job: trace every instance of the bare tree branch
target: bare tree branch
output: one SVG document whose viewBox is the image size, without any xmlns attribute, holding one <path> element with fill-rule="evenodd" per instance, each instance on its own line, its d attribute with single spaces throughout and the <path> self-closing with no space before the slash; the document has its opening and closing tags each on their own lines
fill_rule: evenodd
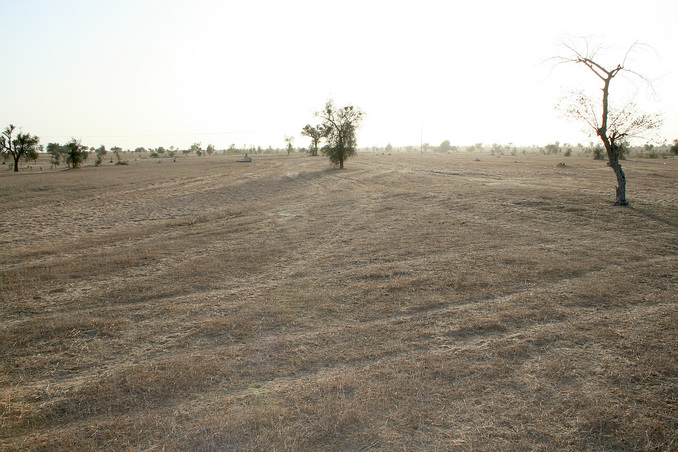
<svg viewBox="0 0 678 452">
<path fill-rule="evenodd" d="M 602 90 L 601 111 L 597 112 L 594 103 L 590 97 L 581 92 L 573 92 L 558 104 L 558 108 L 568 117 L 583 122 L 593 129 L 604 144 L 608 157 L 608 164 L 614 171 L 617 178 L 616 205 L 626 205 L 626 176 L 619 161 L 622 157 L 625 139 L 638 136 L 644 132 L 657 129 L 661 123 L 661 118 L 657 115 L 650 115 L 639 112 L 635 104 L 629 102 L 622 109 L 616 109 L 611 106 L 609 97 L 611 81 L 620 74 L 630 74 L 651 86 L 651 82 L 643 75 L 626 67 L 633 49 L 645 46 L 637 41 L 627 49 L 621 62 L 613 67 L 603 65 L 598 58 L 597 54 L 600 46 L 592 46 L 589 38 L 580 38 L 583 42 L 584 52 L 580 51 L 574 43 L 560 42 L 567 51 L 565 56 L 560 55 L 553 58 L 558 64 L 565 63 L 571 63 L 585 66 L 603 82 Z"/>
</svg>

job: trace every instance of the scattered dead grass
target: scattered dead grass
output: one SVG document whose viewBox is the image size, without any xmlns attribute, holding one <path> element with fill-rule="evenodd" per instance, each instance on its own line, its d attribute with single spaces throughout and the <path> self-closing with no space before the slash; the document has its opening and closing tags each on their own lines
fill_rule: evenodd
<svg viewBox="0 0 678 452">
<path fill-rule="evenodd" d="M 0 450 L 675 450 L 678 446 L 678 324 L 677 297 L 678 159 L 626 162 L 631 208 L 613 208 L 613 176 L 603 164 L 571 156 L 563 167 L 551 156 L 492 157 L 485 155 L 366 155 L 351 160 L 344 171 L 333 170 L 320 158 L 265 156 L 245 165 L 226 157 L 131 162 L 128 166 L 0 176 L 0 237 L 3 247 L 0 266 Z"/>
</svg>

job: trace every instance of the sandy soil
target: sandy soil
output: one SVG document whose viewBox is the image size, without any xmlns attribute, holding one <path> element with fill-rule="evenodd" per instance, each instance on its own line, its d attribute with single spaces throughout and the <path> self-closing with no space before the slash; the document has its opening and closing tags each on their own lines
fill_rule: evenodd
<svg viewBox="0 0 678 452">
<path fill-rule="evenodd" d="M 220 156 L 136 161 L 127 166 L 86 167 L 76 171 L 0 173 L 0 295 L 0 448 L 34 450 L 487 450 L 671 450 L 678 447 L 678 309 L 678 159 L 626 161 L 630 207 L 614 207 L 614 174 L 605 164 L 581 157 L 465 154 L 363 155 L 350 159 L 342 172 L 328 166 L 326 159 L 301 156 L 255 156 L 252 163 L 238 163 L 236 157 Z"/>
</svg>

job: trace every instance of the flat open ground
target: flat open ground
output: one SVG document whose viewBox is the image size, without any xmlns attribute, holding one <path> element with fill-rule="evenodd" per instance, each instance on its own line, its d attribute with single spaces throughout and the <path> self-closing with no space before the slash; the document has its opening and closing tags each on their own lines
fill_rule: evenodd
<svg viewBox="0 0 678 452">
<path fill-rule="evenodd" d="M 0 450 L 676 450 L 678 439 L 678 158 L 626 161 L 630 207 L 614 207 L 614 173 L 603 163 L 581 157 L 454 155 L 361 155 L 348 161 L 344 171 L 330 169 L 325 158 L 265 156 L 245 165 L 228 156 L 134 161 L 128 166 L 0 175 L 0 421 Z"/>
</svg>

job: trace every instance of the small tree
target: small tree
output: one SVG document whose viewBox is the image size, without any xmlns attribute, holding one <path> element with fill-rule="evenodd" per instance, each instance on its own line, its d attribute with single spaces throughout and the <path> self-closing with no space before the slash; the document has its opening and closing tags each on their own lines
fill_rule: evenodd
<svg viewBox="0 0 678 452">
<path fill-rule="evenodd" d="M 36 143 L 36 145 L 31 147 L 27 153 L 25 155 L 25 159 L 28 161 L 35 163 L 39 157 L 38 152 L 42 153 L 43 151 L 44 153 L 44 146 L 40 145 Z M 34 137 L 35 139 L 39 141 L 39 137 Z"/>
<path fill-rule="evenodd" d="M 301 135 L 309 137 L 312 141 L 309 147 L 309 154 L 312 156 L 317 156 L 318 154 L 320 141 L 328 136 L 330 129 L 327 128 L 322 124 L 316 126 L 312 126 L 308 124 L 302 129 Z"/>
<path fill-rule="evenodd" d="M 561 153 L 560 144 L 557 140 L 554 144 L 549 144 L 544 147 L 544 153 L 547 155 L 553 155 Z"/>
<path fill-rule="evenodd" d="M 215 147 L 211 144 L 209 144 L 206 149 L 206 152 L 208 155 L 209 156 L 213 155 L 216 151 Z"/>
<path fill-rule="evenodd" d="M 490 151 L 491 149 L 491 155 L 503 155 L 505 152 L 505 147 L 502 145 L 497 143 L 493 143 L 491 146 Z"/>
<path fill-rule="evenodd" d="M 565 98 L 559 107 L 564 113 L 568 117 L 587 124 L 603 143 L 608 159 L 608 164 L 615 173 L 617 181 L 615 205 L 623 206 L 628 204 L 626 197 L 626 176 L 620 163 L 623 156 L 624 146 L 627 138 L 638 137 L 648 131 L 659 128 L 661 121 L 660 116 L 641 113 L 632 102 L 621 108 L 612 108 L 609 97 L 611 81 L 617 76 L 624 73 L 632 75 L 646 81 L 645 77 L 634 71 L 625 67 L 630 53 L 639 44 L 636 43 L 629 48 L 621 62 L 614 67 L 605 67 L 600 63 L 597 54 L 598 48 L 590 46 L 588 40 L 585 40 L 585 51 L 580 51 L 572 45 L 564 44 L 570 55 L 556 57 L 557 61 L 583 65 L 599 78 L 602 83 L 602 96 L 600 104 L 581 91 L 574 92 Z"/>
<path fill-rule="evenodd" d="M 293 147 L 294 137 L 285 136 L 286 148 L 288 156 L 294 149 Z"/>
<path fill-rule="evenodd" d="M 437 149 L 438 152 L 446 153 L 450 151 L 451 149 L 451 145 L 449 140 L 444 140 Z"/>
<path fill-rule="evenodd" d="M 122 152 L 122 148 L 118 147 L 119 146 L 114 146 L 111 150 L 114 154 L 115 155 L 117 160 L 116 164 L 119 165 L 124 164 L 122 163 L 121 162 L 121 158 L 120 153 Z"/>
<path fill-rule="evenodd" d="M 63 146 L 57 143 L 48 143 L 46 150 L 50 154 L 51 158 L 51 165 L 52 167 L 60 165 L 61 161 L 66 161 L 66 150 L 65 146 Z"/>
<path fill-rule="evenodd" d="M 356 132 L 365 115 L 359 108 L 350 105 L 342 108 L 336 108 L 330 99 L 326 104 L 324 110 L 315 114 L 323 121 L 323 126 L 329 130 L 327 138 L 329 143 L 322 150 L 329 158 L 333 164 L 339 164 L 340 169 L 343 169 L 345 160 L 356 154 L 357 147 Z"/>
<path fill-rule="evenodd" d="M 483 143 L 477 143 L 466 148 L 467 152 L 472 152 L 470 153 L 477 152 L 482 152 L 483 148 Z"/>
<path fill-rule="evenodd" d="M 95 150 L 96 155 L 97 157 L 95 162 L 95 166 L 99 166 L 102 163 L 103 159 L 107 153 L 107 151 L 104 145 L 101 145 L 100 147 Z"/>
<path fill-rule="evenodd" d="M 0 153 L 6 156 L 11 156 L 14 161 L 13 172 L 19 172 L 18 165 L 19 161 L 22 157 L 28 159 L 37 159 L 37 154 L 39 143 L 39 138 L 28 133 L 26 134 L 19 132 L 15 138 L 12 137 L 15 130 L 15 126 L 10 124 L 0 135 Z"/>
<path fill-rule="evenodd" d="M 77 139 L 73 138 L 64 146 L 66 150 L 66 161 L 73 169 L 77 169 L 86 159 L 88 155 L 87 147 L 81 144 L 80 140 L 75 140 Z"/>
<path fill-rule="evenodd" d="M 195 152 L 199 157 L 203 155 L 203 151 L 201 147 L 201 143 L 199 142 L 192 144 L 190 148 L 189 149 L 189 153 L 191 152 Z"/>
</svg>

